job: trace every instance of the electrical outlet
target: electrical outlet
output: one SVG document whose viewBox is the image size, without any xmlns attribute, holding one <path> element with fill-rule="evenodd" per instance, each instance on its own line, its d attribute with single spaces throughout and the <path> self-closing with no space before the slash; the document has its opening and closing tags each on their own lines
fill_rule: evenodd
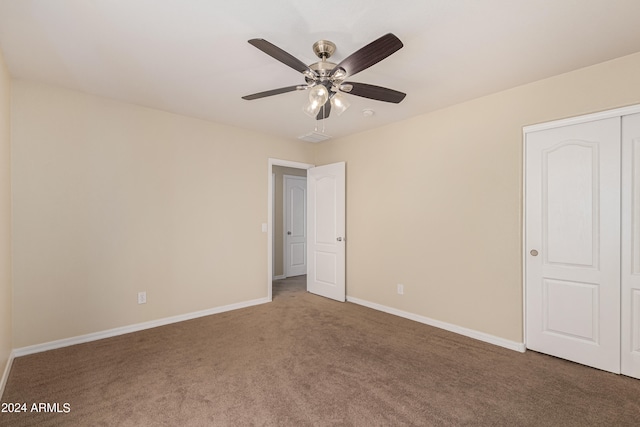
<svg viewBox="0 0 640 427">
<path fill-rule="evenodd" d="M 403 284 L 397 284 L 397 292 L 399 295 L 403 295 L 404 291 L 404 287 Z"/>
<path fill-rule="evenodd" d="M 144 304 L 147 302 L 146 291 L 144 291 L 138 293 L 138 304 Z"/>
</svg>

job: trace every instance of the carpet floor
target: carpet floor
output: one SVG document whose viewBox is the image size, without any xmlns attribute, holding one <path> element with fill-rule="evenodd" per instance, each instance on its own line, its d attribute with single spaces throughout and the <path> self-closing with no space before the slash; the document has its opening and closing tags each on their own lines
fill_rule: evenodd
<svg viewBox="0 0 640 427">
<path fill-rule="evenodd" d="M 305 292 L 304 276 L 274 282 L 274 302 L 111 338 L 15 358 L 2 401 L 6 403 L 27 403 L 29 411 L 22 413 L 0 413 L 0 426 L 201 426 L 253 425 L 260 426 L 393 426 L 404 425 L 447 426 L 635 426 L 640 424 L 640 381 L 608 373 L 530 351 L 522 354 L 350 303 L 339 303 Z M 30 412 L 33 403 L 58 403 L 60 412 Z"/>
</svg>

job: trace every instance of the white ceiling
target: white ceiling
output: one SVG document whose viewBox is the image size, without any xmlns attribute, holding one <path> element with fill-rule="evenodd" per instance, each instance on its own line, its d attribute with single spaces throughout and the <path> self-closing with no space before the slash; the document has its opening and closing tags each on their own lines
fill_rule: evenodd
<svg viewBox="0 0 640 427">
<path fill-rule="evenodd" d="M 349 95 L 350 109 L 339 117 L 332 116 L 324 122 L 325 133 L 337 138 L 438 109 L 473 98 L 640 51 L 640 0 L 325 0 L 310 2 L 295 0 L 0 0 L 0 45 L 12 77 L 43 82 L 150 107 L 291 138 L 313 131 L 316 123 L 301 112 L 308 93 L 293 92 L 251 101 L 241 100 L 242 95 L 304 83 L 303 76 L 248 44 L 247 39 L 264 38 L 308 64 L 318 61 L 310 47 L 319 39 L 332 40 L 338 48 L 331 60 L 336 63 L 359 48 L 391 31 L 405 44 L 401 50 L 349 80 L 383 86 L 408 93 L 402 104 L 389 104 Z M 375 115 L 366 119 L 361 113 L 364 108 L 374 109 Z"/>
</svg>

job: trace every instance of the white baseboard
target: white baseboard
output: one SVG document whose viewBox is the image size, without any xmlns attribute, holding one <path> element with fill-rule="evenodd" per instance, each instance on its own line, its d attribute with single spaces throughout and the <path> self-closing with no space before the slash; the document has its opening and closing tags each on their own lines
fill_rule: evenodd
<svg viewBox="0 0 640 427">
<path fill-rule="evenodd" d="M 40 344 L 15 349 L 12 353 L 12 357 L 17 357 L 69 346 L 98 340 L 111 337 L 180 322 L 210 315 L 258 305 L 269 302 L 269 298 L 262 298 L 223 306 L 200 311 L 155 320 L 126 326 L 89 334 L 58 340 Z"/>
<path fill-rule="evenodd" d="M 277 275 L 279 276 L 275 276 L 274 275 L 273 280 L 279 280 L 284 279 L 287 277 L 284 275 Z"/>
<path fill-rule="evenodd" d="M 419 315 L 407 312 L 364 300 L 357 298 L 348 296 L 347 301 L 370 308 L 415 321 L 442 329 L 502 347 L 520 352 L 525 352 L 525 344 L 505 339 L 481 332 L 440 321 Z"/>
<path fill-rule="evenodd" d="M 10 354 L 7 362 L 2 376 L 0 379 L 0 400 L 2 400 L 2 397 L 4 393 L 6 383 L 8 379 L 8 378 L 15 355 L 13 350 Z"/>
</svg>

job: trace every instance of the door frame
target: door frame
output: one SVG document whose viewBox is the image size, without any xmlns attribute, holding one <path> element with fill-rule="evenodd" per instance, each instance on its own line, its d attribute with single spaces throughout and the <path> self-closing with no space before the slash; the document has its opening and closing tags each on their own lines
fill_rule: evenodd
<svg viewBox="0 0 640 427">
<path fill-rule="evenodd" d="M 314 164 L 305 163 L 272 158 L 268 158 L 268 193 L 267 200 L 268 204 L 267 209 L 267 300 L 272 301 L 273 262 L 273 241 L 273 193 L 274 189 L 273 178 L 273 166 L 281 166 L 307 170 L 315 166 Z"/>
<path fill-rule="evenodd" d="M 522 227 L 521 231 L 522 241 L 522 252 L 521 254 L 522 272 L 522 331 L 525 351 L 527 347 L 526 324 L 527 315 L 526 293 L 527 279 L 526 262 L 528 250 L 528 244 L 526 240 L 527 219 L 526 214 L 527 208 L 526 179 L 527 167 L 526 148 L 527 134 L 533 132 L 561 127 L 626 115 L 640 113 L 640 104 L 629 106 L 583 115 L 531 125 L 522 127 L 522 171 L 521 180 L 522 202 Z"/>
</svg>

